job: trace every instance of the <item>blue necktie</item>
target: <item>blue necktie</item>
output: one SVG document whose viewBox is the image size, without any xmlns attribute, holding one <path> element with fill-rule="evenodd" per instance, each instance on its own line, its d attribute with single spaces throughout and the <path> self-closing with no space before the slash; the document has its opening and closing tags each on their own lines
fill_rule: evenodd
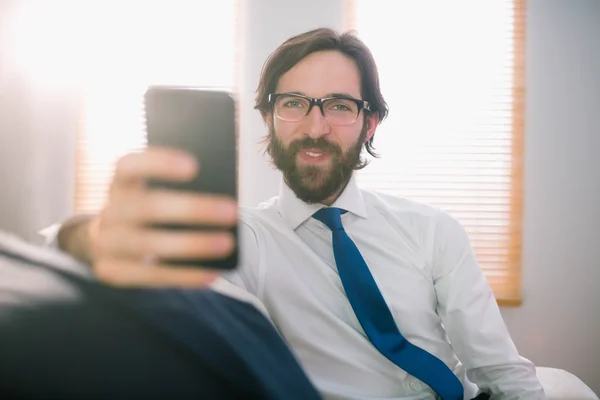
<svg viewBox="0 0 600 400">
<path fill-rule="evenodd" d="M 312 216 L 327 225 L 332 232 L 333 250 L 338 272 L 347 296 L 357 318 L 370 341 L 382 354 L 406 372 L 430 386 L 444 400 L 463 400 L 463 389 L 462 385 L 454 373 L 449 369 L 445 363 L 426 351 L 408 342 L 399 331 L 391 313 L 388 308 L 367 265 L 355 244 L 345 231 L 341 221 L 341 213 L 347 212 L 336 208 L 323 208 Z"/>
</svg>

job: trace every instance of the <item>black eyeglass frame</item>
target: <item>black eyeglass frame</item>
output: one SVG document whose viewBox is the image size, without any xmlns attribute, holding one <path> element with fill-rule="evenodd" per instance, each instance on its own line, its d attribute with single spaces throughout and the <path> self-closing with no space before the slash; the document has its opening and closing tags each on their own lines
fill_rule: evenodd
<svg viewBox="0 0 600 400">
<path fill-rule="evenodd" d="M 363 109 L 367 111 L 371 112 L 369 102 L 361 99 L 357 99 L 349 96 L 333 96 L 322 98 L 314 98 L 296 93 L 272 93 L 268 95 L 268 101 L 274 112 L 275 103 L 279 97 L 288 96 L 302 98 L 309 101 L 309 106 L 307 111 L 302 118 L 306 117 L 311 111 L 314 106 L 318 106 L 324 118 L 326 118 L 323 106 L 325 102 L 332 100 L 346 100 L 354 102 L 357 105 L 358 109 L 357 113 L 353 121 L 348 123 L 349 124 L 353 123 L 358 117 Z"/>
</svg>

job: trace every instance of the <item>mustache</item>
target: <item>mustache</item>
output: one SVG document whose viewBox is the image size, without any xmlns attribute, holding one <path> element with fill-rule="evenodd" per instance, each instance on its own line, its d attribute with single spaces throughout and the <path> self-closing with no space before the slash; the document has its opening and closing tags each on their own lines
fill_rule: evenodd
<svg viewBox="0 0 600 400">
<path fill-rule="evenodd" d="M 311 139 L 313 138 L 303 138 L 295 141 L 289 144 L 288 150 L 291 154 L 295 154 L 303 149 L 308 148 L 316 149 L 332 154 L 337 155 L 342 154 L 341 148 L 335 144 L 329 142 L 323 138 Z"/>
</svg>

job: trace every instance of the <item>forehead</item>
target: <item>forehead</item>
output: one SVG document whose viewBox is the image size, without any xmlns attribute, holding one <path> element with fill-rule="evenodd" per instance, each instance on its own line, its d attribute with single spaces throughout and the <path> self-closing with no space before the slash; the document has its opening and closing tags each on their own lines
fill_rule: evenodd
<svg viewBox="0 0 600 400">
<path fill-rule="evenodd" d="M 357 98 L 361 98 L 361 83 L 359 70 L 354 60 L 338 51 L 321 51 L 310 54 L 280 77 L 276 92 L 300 92 L 312 97 L 324 97 L 332 93 L 345 93 Z"/>
</svg>

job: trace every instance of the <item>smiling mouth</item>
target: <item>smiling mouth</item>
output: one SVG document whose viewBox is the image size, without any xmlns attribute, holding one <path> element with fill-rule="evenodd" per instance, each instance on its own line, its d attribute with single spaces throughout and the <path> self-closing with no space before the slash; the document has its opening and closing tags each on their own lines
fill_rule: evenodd
<svg viewBox="0 0 600 400">
<path fill-rule="evenodd" d="M 325 161 L 329 159 L 331 155 L 327 152 L 322 151 L 315 149 L 305 149 L 298 152 L 298 155 L 301 160 L 307 163 L 320 163 Z"/>
</svg>

